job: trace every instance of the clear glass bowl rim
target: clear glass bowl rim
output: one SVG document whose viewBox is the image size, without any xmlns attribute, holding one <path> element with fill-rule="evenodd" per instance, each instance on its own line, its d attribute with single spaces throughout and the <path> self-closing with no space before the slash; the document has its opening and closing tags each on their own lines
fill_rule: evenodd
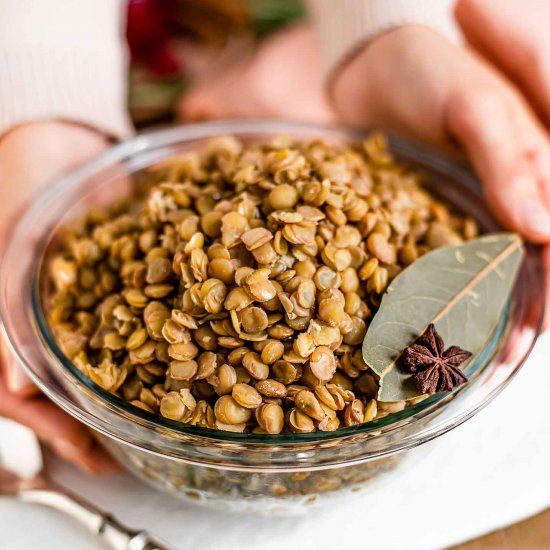
<svg viewBox="0 0 550 550">
<path fill-rule="evenodd" d="M 274 435 L 234 433 L 186 425 L 149 413 L 129 404 L 98 386 L 80 372 L 58 347 L 43 317 L 37 292 L 37 279 L 40 268 L 39 262 L 51 234 L 47 234 L 39 245 L 40 253 L 34 263 L 33 284 L 33 305 L 35 318 L 45 346 L 53 353 L 57 361 L 84 386 L 107 402 L 112 409 L 132 418 L 140 425 L 154 429 L 159 428 L 180 434 L 186 434 L 209 440 L 249 444 L 284 445 L 312 443 L 344 438 L 385 428 L 402 427 L 404 421 L 409 423 L 435 413 L 439 407 L 452 403 L 448 394 L 437 394 L 416 405 L 383 418 L 352 427 L 341 428 L 334 432 L 315 432 L 308 434 L 284 434 Z M 238 136 L 254 133 L 267 133 L 276 135 L 280 133 L 297 134 L 333 133 L 340 138 L 344 137 L 349 140 L 360 140 L 368 134 L 368 130 L 266 120 L 238 120 L 196 124 L 145 133 L 135 138 L 115 146 L 105 153 L 52 185 L 45 194 L 38 198 L 25 213 L 19 222 L 18 227 L 32 222 L 32 216 L 41 204 L 47 203 L 84 179 L 104 168 L 130 159 L 135 155 L 156 148 L 227 134 Z M 397 137 L 390 136 L 390 145 L 400 152 L 411 151 L 421 163 L 454 175 L 472 191 L 480 195 L 480 184 L 469 170 L 433 151 Z M 484 407 L 505 387 L 517 372 L 519 368 L 473 408 L 464 412 L 435 433 L 426 434 L 418 444 L 438 436 L 462 423 Z M 89 411 L 75 410 L 75 404 L 61 395 L 53 395 L 32 370 L 22 361 L 27 371 L 38 386 L 53 400 L 73 415 L 104 434 L 104 429 L 98 428 Z M 529 349 L 521 363 L 526 360 L 540 332 L 542 321 L 542 314 L 535 334 Z M 0 304 L 0 317 L 5 317 L 4 300 Z M 469 389 L 467 385 L 452 394 L 457 395 Z M 120 440 L 120 434 L 106 433 Z M 6 334 L 6 328 L 2 322 L 2 329 Z"/>
</svg>

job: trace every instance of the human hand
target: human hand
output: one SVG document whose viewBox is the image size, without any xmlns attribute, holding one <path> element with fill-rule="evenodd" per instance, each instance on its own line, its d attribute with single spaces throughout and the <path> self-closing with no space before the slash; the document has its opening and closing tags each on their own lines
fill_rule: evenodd
<svg viewBox="0 0 550 550">
<path fill-rule="evenodd" d="M 332 97 L 337 110 L 345 121 L 352 124 L 373 126 L 427 141 L 449 150 L 460 149 L 467 156 L 483 183 L 485 196 L 496 217 L 507 227 L 517 231 L 530 241 L 544 245 L 543 258 L 548 286 L 550 281 L 550 142 L 547 131 L 522 89 L 517 87 L 506 73 L 477 51 L 453 45 L 435 31 L 419 26 L 405 26 L 378 37 L 337 74 L 332 84 Z M 524 10 L 526 14 L 535 14 L 535 10 Z M 483 31 L 491 34 L 485 25 Z"/>
<path fill-rule="evenodd" d="M 192 89 L 183 96 L 178 107 L 178 116 L 184 123 L 212 119 L 265 117 L 329 123 L 334 121 L 334 115 L 324 95 L 322 63 L 312 28 L 305 26 L 299 26 L 280 31 L 265 40 L 251 58 L 215 71 L 197 82 Z"/>
<path fill-rule="evenodd" d="M 0 139 L 0 251 L 5 243 L 9 228 L 19 210 L 46 184 L 106 149 L 108 144 L 106 139 L 90 129 L 59 122 L 43 122 L 24 125 L 13 130 Z M 85 470 L 96 473 L 110 471 L 116 468 L 116 464 L 101 448 L 84 426 L 64 412 L 39 393 L 10 355 L 4 348 L 0 368 L 0 416 L 6 416 L 31 428 L 45 444 L 49 445 L 62 457 L 77 464 Z"/>
</svg>

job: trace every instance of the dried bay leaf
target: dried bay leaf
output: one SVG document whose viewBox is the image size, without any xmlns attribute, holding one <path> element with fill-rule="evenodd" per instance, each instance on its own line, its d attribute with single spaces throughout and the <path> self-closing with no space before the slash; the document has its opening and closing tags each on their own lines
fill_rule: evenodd
<svg viewBox="0 0 550 550">
<path fill-rule="evenodd" d="M 437 249 L 420 258 L 396 277 L 383 297 L 380 308 L 370 325 L 363 343 L 363 356 L 365 361 L 381 378 L 378 399 L 382 401 L 394 401 L 410 399 L 419 395 L 412 380 L 412 375 L 398 366 L 398 360 L 405 348 L 409 345 L 433 322 L 447 346 L 456 345 L 473 353 L 471 362 L 482 352 L 492 334 L 506 304 L 522 260 L 524 251 L 520 237 L 509 232 L 487 235 L 460 245 Z"/>
</svg>

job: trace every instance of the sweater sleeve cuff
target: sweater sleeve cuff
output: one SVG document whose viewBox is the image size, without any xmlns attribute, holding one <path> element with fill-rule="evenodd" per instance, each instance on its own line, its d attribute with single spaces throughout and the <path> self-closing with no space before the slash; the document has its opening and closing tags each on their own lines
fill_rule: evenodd
<svg viewBox="0 0 550 550">
<path fill-rule="evenodd" d="M 59 0 L 1 0 L 0 10 L 0 133 L 23 123 L 47 119 L 71 120 L 91 126 L 115 138 L 126 138 L 133 132 L 126 107 L 127 95 L 126 83 L 127 57 L 123 44 L 124 2 L 120 0 L 81 0 L 74 2 Z"/>
<path fill-rule="evenodd" d="M 308 3 L 317 27 L 325 64 L 326 76 L 333 74 L 338 66 L 353 54 L 361 46 L 373 40 L 376 36 L 401 26 L 410 24 L 427 26 L 439 32 L 454 42 L 461 42 L 461 36 L 453 17 L 453 7 L 456 0 L 313 0 Z"/>
</svg>

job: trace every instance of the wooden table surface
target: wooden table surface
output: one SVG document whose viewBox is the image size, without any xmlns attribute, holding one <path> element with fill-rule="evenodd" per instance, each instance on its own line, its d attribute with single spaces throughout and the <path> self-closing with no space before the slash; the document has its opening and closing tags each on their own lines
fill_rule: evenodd
<svg viewBox="0 0 550 550">
<path fill-rule="evenodd" d="M 546 550 L 550 549 L 550 509 L 533 517 L 475 540 L 452 548 L 452 550 Z"/>
</svg>

